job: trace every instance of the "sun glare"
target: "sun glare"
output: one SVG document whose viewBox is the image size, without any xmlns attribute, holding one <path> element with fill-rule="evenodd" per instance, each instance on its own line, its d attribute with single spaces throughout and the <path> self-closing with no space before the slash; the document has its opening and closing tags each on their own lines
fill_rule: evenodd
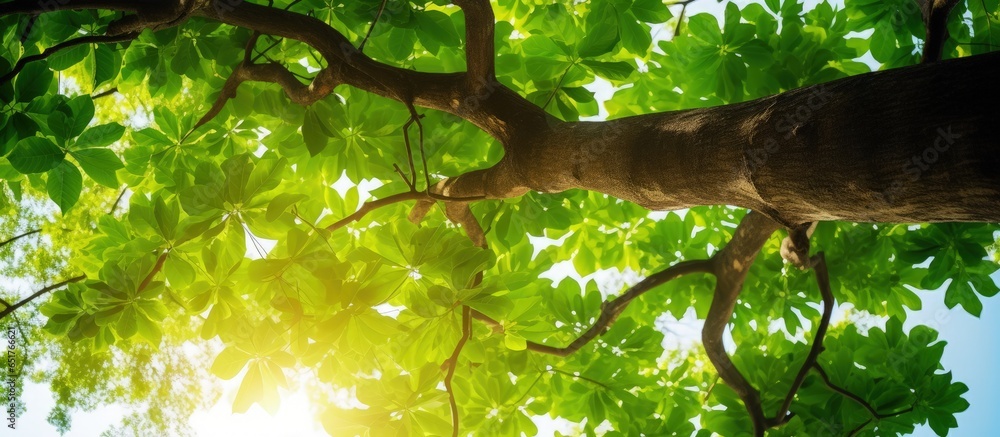
<svg viewBox="0 0 1000 437">
<path fill-rule="evenodd" d="M 277 413 L 272 416 L 258 404 L 253 404 L 245 414 L 232 413 L 232 405 L 242 379 L 241 375 L 227 381 L 223 381 L 223 394 L 210 409 L 195 412 L 191 417 L 191 426 L 201 436 L 224 436 L 228 435 L 277 437 L 284 436 L 320 436 L 327 437 L 328 435 L 323 429 L 306 392 L 302 387 L 292 392 L 281 388 L 281 403 Z"/>
</svg>

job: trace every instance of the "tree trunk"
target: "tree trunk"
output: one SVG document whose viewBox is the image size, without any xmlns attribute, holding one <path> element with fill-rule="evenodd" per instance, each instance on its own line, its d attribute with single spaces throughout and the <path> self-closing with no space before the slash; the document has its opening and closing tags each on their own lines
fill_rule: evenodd
<svg viewBox="0 0 1000 437">
<path fill-rule="evenodd" d="M 654 209 L 674 209 L 699 205 L 728 204 L 758 210 L 787 225 L 822 220 L 841 220 L 859 222 L 1000 221 L 1000 140 L 989 127 L 1000 123 L 1000 86 L 994 76 L 1000 69 L 1000 52 L 976 57 L 867 74 L 800 89 L 744 103 L 717 107 L 637 116 L 605 122 L 558 123 L 536 137 L 537 141 L 508 151 L 528 188 L 543 191 L 559 191 L 571 188 L 595 190 Z"/>
</svg>

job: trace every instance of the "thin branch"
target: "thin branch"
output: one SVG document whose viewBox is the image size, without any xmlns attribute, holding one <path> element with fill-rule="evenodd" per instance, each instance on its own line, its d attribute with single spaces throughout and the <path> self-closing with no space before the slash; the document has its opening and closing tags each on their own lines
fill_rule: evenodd
<svg viewBox="0 0 1000 437">
<path fill-rule="evenodd" d="M 361 208 L 354 213 L 325 228 L 329 231 L 336 230 L 345 226 L 350 223 L 359 220 L 372 211 L 379 208 L 393 204 L 406 201 L 424 199 L 425 193 L 411 191 L 402 193 L 364 203 Z"/>
<path fill-rule="evenodd" d="M 462 335 L 457 343 L 451 356 L 445 363 L 447 367 L 447 373 L 444 379 L 444 384 L 449 397 L 453 428 L 452 436 L 457 437 L 459 434 L 459 412 L 452 385 L 452 381 L 457 367 L 459 355 L 467 342 L 471 336 L 472 324 L 471 307 L 462 305 Z"/>
<path fill-rule="evenodd" d="M 412 181 L 412 186 L 415 187 L 417 178 L 414 161 L 412 148 L 408 133 L 410 125 L 417 121 L 417 118 L 411 115 L 410 119 L 403 125 L 403 135 L 408 164 Z M 408 106 L 412 108 L 412 105 Z"/>
<path fill-rule="evenodd" d="M 335 83 L 343 83 L 391 99 L 453 114 L 471 122 L 496 138 L 507 147 L 511 139 L 523 133 L 549 129 L 554 118 L 509 88 L 495 81 L 478 79 L 475 72 L 486 71 L 491 62 L 471 62 L 467 73 L 426 73 L 388 65 L 374 60 L 362 53 L 342 34 L 323 21 L 314 17 L 248 2 L 238 2 L 223 12 L 210 7 L 198 9 L 195 13 L 220 22 L 306 43 L 322 55 L 328 63 L 329 78 Z M 468 24 L 477 21 L 492 24 L 492 10 L 485 0 L 470 0 L 464 3 Z M 495 53 L 483 49 L 481 58 L 478 51 L 471 51 L 466 58 L 491 60 Z M 492 36 L 492 26 L 471 25 L 473 29 L 488 30 Z M 492 37 L 482 39 L 492 44 Z"/>
<path fill-rule="evenodd" d="M 827 387 L 860 405 L 868 411 L 872 417 L 879 417 L 879 413 L 865 400 L 859 396 L 851 392 L 846 389 L 835 384 L 831 381 L 828 375 L 818 363 L 814 363 L 813 368 L 819 375 Z"/>
<path fill-rule="evenodd" d="M 568 74 L 571 68 L 575 66 L 575 63 L 571 63 L 564 71 L 555 87 L 549 95 L 544 103 L 541 107 L 543 109 L 547 108 L 547 106 L 552 100 L 556 95 L 561 87 L 564 80 Z"/>
<path fill-rule="evenodd" d="M 681 4 L 682 6 L 680 13 L 678 16 L 678 20 L 676 25 L 674 31 L 672 38 L 675 38 L 680 32 L 683 21 L 685 18 L 687 5 L 694 0 L 688 0 L 672 4 L 670 5 Z"/>
<path fill-rule="evenodd" d="M 109 89 L 96 94 L 91 95 L 91 98 L 95 100 L 101 98 L 117 93 L 119 91 L 117 87 L 113 87 Z"/>
<path fill-rule="evenodd" d="M 117 209 L 128 189 L 126 185 L 119 194 L 113 203 L 109 210 L 108 215 L 113 215 Z"/>
<path fill-rule="evenodd" d="M 281 43 L 281 39 L 271 37 L 275 40 L 268 46 L 259 52 L 250 59 L 250 63 L 254 63 L 260 59 L 260 58 L 265 57 L 267 52 Z"/>
<path fill-rule="evenodd" d="M 22 306 L 47 293 L 60 288 L 68 284 L 86 279 L 86 275 L 79 275 L 45 287 L 25 298 L 13 304 L 8 306 L 1 311 L 0 312 L 0 320 L 9 315 Z"/>
<path fill-rule="evenodd" d="M 423 192 L 412 190 L 396 194 L 383 198 L 366 202 L 357 211 L 326 227 L 327 230 L 332 231 L 343 227 L 350 223 L 359 220 L 369 213 L 379 208 L 398 203 L 411 200 L 417 200 L 428 201 L 439 200 L 447 202 L 466 202 L 484 200 L 486 196 L 471 196 L 465 197 L 445 196 L 440 194 L 429 192 Z"/>
<path fill-rule="evenodd" d="M 415 189 L 414 182 L 410 181 L 408 177 L 397 164 L 394 163 L 393 166 L 394 171 L 398 174 L 411 191 L 416 191 Z"/>
<path fill-rule="evenodd" d="M 624 293 L 613 300 L 605 301 L 601 307 L 601 312 L 594 324 L 586 331 L 565 347 L 555 347 L 529 341 L 527 345 L 528 350 L 559 356 L 567 356 L 580 349 L 598 336 L 604 334 L 633 300 L 656 287 L 679 277 L 695 273 L 710 273 L 712 268 L 709 260 L 688 260 L 673 265 L 644 279 Z M 502 333 L 502 324 L 486 315 L 475 311 L 473 316 L 498 330 Z"/>
<path fill-rule="evenodd" d="M 703 407 L 707 402 L 711 395 L 714 389 L 718 383 L 721 377 L 717 375 L 710 386 L 709 386 L 707 390 L 704 398 L 702 402 Z"/>
<path fill-rule="evenodd" d="M 782 405 L 775 416 L 769 420 L 769 426 L 776 426 L 786 423 L 794 416 L 787 414 L 796 393 L 801 386 L 810 369 L 815 366 L 818 358 L 824 348 L 822 344 L 829 326 L 830 320 L 834 306 L 834 297 L 830 287 L 829 276 L 823 252 L 819 252 L 811 260 L 823 302 L 823 313 L 819 322 L 811 348 L 788 392 Z"/>
<path fill-rule="evenodd" d="M 428 169 L 427 158 L 424 146 L 424 130 L 420 119 L 424 116 L 418 114 L 412 103 L 411 102 L 408 106 L 411 117 L 418 129 L 418 146 L 421 156 L 425 182 L 425 192 L 429 194 L 431 193 L 430 173 Z M 415 175 L 414 176 L 414 186 L 416 182 Z"/>
<path fill-rule="evenodd" d="M 169 252 L 165 251 L 157 258 L 156 262 L 151 270 L 139 285 L 136 291 L 143 291 L 149 284 L 155 276 L 162 268 L 167 257 Z"/>
<path fill-rule="evenodd" d="M 836 392 L 850 399 L 865 408 L 874 419 L 879 420 L 894 417 L 911 412 L 915 409 L 913 405 L 904 409 L 891 413 L 880 413 L 868 402 L 859 396 L 842 387 L 837 385 L 831 381 L 828 375 L 825 371 L 818 363 L 814 363 L 812 367 L 819 375 L 827 387 Z"/>
<path fill-rule="evenodd" d="M 370 37 L 375 27 L 383 13 L 385 9 L 388 0 L 382 0 L 377 12 L 370 26 L 369 27 L 365 36 L 361 42 L 358 47 L 358 51 L 363 53 L 363 49 L 366 43 Z"/>
<path fill-rule="evenodd" d="M 139 36 L 139 32 L 132 32 L 119 35 L 89 35 L 62 42 L 46 49 L 38 54 L 21 57 L 10 71 L 0 78 L 0 84 L 10 82 L 28 63 L 45 59 L 59 51 L 79 45 L 95 43 L 113 43 L 131 40 Z"/>
<path fill-rule="evenodd" d="M 864 422 L 850 431 L 848 434 L 849 437 L 853 437 L 859 433 L 873 421 L 873 420 L 874 419 L 870 418 Z"/>
<path fill-rule="evenodd" d="M 0 243 L 0 249 L 7 245 L 17 241 L 22 238 L 39 233 L 42 229 L 33 229 L 35 230 L 28 231 L 19 235 L 10 238 L 1 242 Z"/>
<path fill-rule="evenodd" d="M 564 375 L 569 376 L 575 379 L 583 380 L 598 386 L 606 390 L 610 390 L 610 386 L 606 384 L 588 377 L 587 377 L 553 367 L 545 370 L 551 373 L 559 373 Z"/>
</svg>

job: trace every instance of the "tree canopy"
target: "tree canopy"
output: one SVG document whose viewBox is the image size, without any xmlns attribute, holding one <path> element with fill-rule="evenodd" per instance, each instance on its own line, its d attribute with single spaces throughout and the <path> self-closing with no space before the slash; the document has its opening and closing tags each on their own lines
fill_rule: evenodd
<svg viewBox="0 0 1000 437">
<path fill-rule="evenodd" d="M 997 291 L 999 191 L 996 178 L 975 184 L 960 169 L 995 173 L 995 166 L 968 157 L 963 140 L 999 160 L 995 134 L 997 83 L 941 85 L 953 94 L 981 98 L 916 119 L 904 112 L 882 112 L 849 93 L 867 83 L 937 83 L 970 71 L 998 72 L 998 0 L 844 0 L 843 5 L 792 1 L 725 2 L 723 15 L 686 14 L 690 0 L 13 0 L 0 3 L 0 225 L 2 273 L 12 284 L 36 284 L 20 295 L 5 286 L 0 317 L 31 339 L 19 374 L 50 385 L 57 401 L 49 421 L 67 432 L 72 412 L 112 401 L 134 407 L 120 434 L 191 431 L 183 418 L 216 398 L 198 384 L 207 374 L 239 380 L 233 412 L 245 412 L 256 404 L 273 413 L 290 384 L 309 391 L 317 419 L 331 435 L 534 435 L 539 414 L 576 422 L 585 435 L 899 435 L 927 423 L 940 436 L 957 426 L 967 387 L 940 366 L 945 344 L 931 327 L 902 328 L 908 314 L 923 305 L 914 290 L 940 290 L 947 306 L 977 315 Z M 846 182 L 831 201 L 784 208 L 772 201 L 809 183 L 766 185 L 801 143 L 823 157 L 826 125 L 854 135 L 878 136 L 832 108 L 848 106 L 858 117 L 901 113 L 898 118 L 869 121 L 886 127 L 886 136 L 917 130 L 925 139 L 898 154 L 915 160 L 894 165 L 870 198 L 889 206 L 939 192 L 960 193 L 913 209 L 856 205 L 856 190 L 871 190 L 862 171 L 839 175 Z M 703 347 L 664 349 L 664 326 L 686 317 L 704 320 Z M 751 144 L 756 135 L 723 137 L 717 145 L 709 131 L 738 129 L 755 116 L 777 141 L 729 153 L 734 144 Z M 735 191 L 730 204 L 698 196 L 693 184 L 674 186 L 651 177 L 712 181 Z M 623 155 L 619 150 L 663 150 L 676 138 L 703 138 L 669 164 L 658 154 Z M 887 85 L 874 98 L 911 99 Z M 733 163 L 721 171 L 705 161 Z"/>
</svg>

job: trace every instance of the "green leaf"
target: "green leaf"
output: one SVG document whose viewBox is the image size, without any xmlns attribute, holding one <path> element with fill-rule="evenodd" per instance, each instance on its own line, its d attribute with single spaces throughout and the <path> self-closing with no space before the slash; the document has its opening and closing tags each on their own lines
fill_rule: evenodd
<svg viewBox="0 0 1000 437">
<path fill-rule="evenodd" d="M 19 172 L 24 174 L 39 173 L 47 171 L 53 168 L 63 161 L 65 155 L 64 151 L 57 146 L 51 141 L 45 138 L 37 137 L 28 137 L 19 141 L 7 158 L 12 166 Z"/>
<path fill-rule="evenodd" d="M 49 196 L 60 208 L 64 215 L 79 199 L 82 188 L 82 175 L 75 165 L 65 161 L 63 161 L 54 168 L 48 171 L 46 185 L 46 189 Z"/>
<path fill-rule="evenodd" d="M 103 149 L 91 148 L 89 149 L 73 150 L 70 153 L 76 160 L 87 174 L 91 178 L 102 185 L 112 188 L 119 188 L 120 184 L 116 174 L 118 170 L 124 168 L 124 165 L 115 153 L 108 149 Z"/>
<path fill-rule="evenodd" d="M 294 193 L 280 193 L 272 199 L 267 208 L 266 216 L 266 220 L 273 221 L 277 219 L 290 206 L 308 197 L 307 195 Z"/>
<path fill-rule="evenodd" d="M 215 359 L 211 367 L 211 373 L 223 379 L 229 380 L 236 376 L 244 368 L 251 357 L 245 352 L 233 346 L 228 346 Z"/>
<path fill-rule="evenodd" d="M 113 80 L 118 74 L 121 64 L 121 55 L 116 52 L 106 45 L 97 45 L 94 51 L 94 58 L 95 62 L 94 69 L 94 76 L 93 87 L 96 88 L 106 82 Z"/>
<path fill-rule="evenodd" d="M 944 301 L 948 308 L 952 308 L 959 304 L 970 314 L 977 317 L 981 315 L 983 307 L 982 303 L 969 284 L 963 276 L 952 280 L 951 284 L 947 288 Z"/>
<path fill-rule="evenodd" d="M 417 25 L 417 33 L 423 43 L 428 38 L 432 38 L 437 45 L 442 45 L 451 47 L 458 46 L 460 41 L 459 35 L 451 19 L 448 15 L 441 12 L 432 10 L 415 14 Z M 434 42 L 430 46 L 435 47 Z M 425 42 L 425 46 L 429 45 Z"/>
<path fill-rule="evenodd" d="M 716 18 L 709 14 L 702 13 L 691 16 L 688 22 L 688 27 L 693 35 L 698 39 L 717 46 L 722 44 L 722 35 Z"/>
<path fill-rule="evenodd" d="M 36 61 L 27 64 L 18 74 L 15 83 L 15 94 L 18 102 L 27 102 L 37 97 L 44 95 L 48 90 L 53 78 L 53 73 L 48 67 L 46 61 Z"/>
<path fill-rule="evenodd" d="M 896 50 L 896 37 L 892 30 L 889 26 L 877 26 L 871 38 L 870 48 L 872 56 L 878 61 L 884 63 L 891 60 Z"/>
<path fill-rule="evenodd" d="M 646 56 L 652 44 L 652 37 L 649 28 L 645 25 L 629 19 L 625 18 L 620 23 L 620 34 L 622 46 L 629 51 L 641 56 Z"/>
<path fill-rule="evenodd" d="M 245 413 L 253 403 L 256 403 L 262 400 L 264 396 L 264 385 L 263 376 L 258 365 L 254 362 L 249 368 L 241 383 L 235 399 L 233 403 L 233 413 Z"/>
<path fill-rule="evenodd" d="M 587 20 L 586 34 L 578 47 L 578 52 L 581 57 L 596 57 L 611 51 L 620 39 L 618 21 L 618 15 L 612 6 L 603 2 L 594 2 L 595 5 L 588 15 Z"/>
<path fill-rule="evenodd" d="M 120 139 L 125 132 L 125 128 L 117 122 L 113 122 L 92 127 L 84 131 L 76 140 L 74 144 L 74 148 L 92 148 L 105 147 Z"/>
<path fill-rule="evenodd" d="M 511 350 L 518 351 L 526 350 L 527 346 L 526 339 L 519 335 L 510 332 L 506 332 L 504 336 L 504 343 L 507 348 Z"/>
<path fill-rule="evenodd" d="M 591 69 L 597 75 L 613 80 L 626 80 L 635 69 L 634 65 L 624 62 L 605 62 L 589 60 L 583 60 L 582 63 Z"/>
<path fill-rule="evenodd" d="M 91 48 L 90 44 L 81 44 L 58 51 L 54 53 L 46 58 L 49 68 L 56 71 L 64 70 L 78 63 L 90 54 Z"/>
<path fill-rule="evenodd" d="M 633 13 L 638 20 L 649 23 L 662 23 L 668 21 L 673 15 L 662 0 L 635 0 L 630 7 L 629 11 Z"/>
<path fill-rule="evenodd" d="M 324 132 L 323 123 L 311 108 L 306 110 L 302 128 L 302 135 L 307 148 L 311 156 L 315 156 L 322 152 L 328 146 L 329 138 Z"/>
<path fill-rule="evenodd" d="M 92 98 L 88 95 L 80 95 L 69 100 L 68 105 L 73 111 L 72 121 L 70 125 L 70 131 L 66 138 L 76 137 L 81 134 L 86 128 L 93 118 L 95 113 L 95 109 Z"/>
<path fill-rule="evenodd" d="M 173 240 L 179 219 L 179 206 L 175 203 L 167 204 L 161 197 L 157 197 L 154 201 L 153 207 L 153 211 L 156 223 L 161 236 L 168 240 Z"/>
</svg>

